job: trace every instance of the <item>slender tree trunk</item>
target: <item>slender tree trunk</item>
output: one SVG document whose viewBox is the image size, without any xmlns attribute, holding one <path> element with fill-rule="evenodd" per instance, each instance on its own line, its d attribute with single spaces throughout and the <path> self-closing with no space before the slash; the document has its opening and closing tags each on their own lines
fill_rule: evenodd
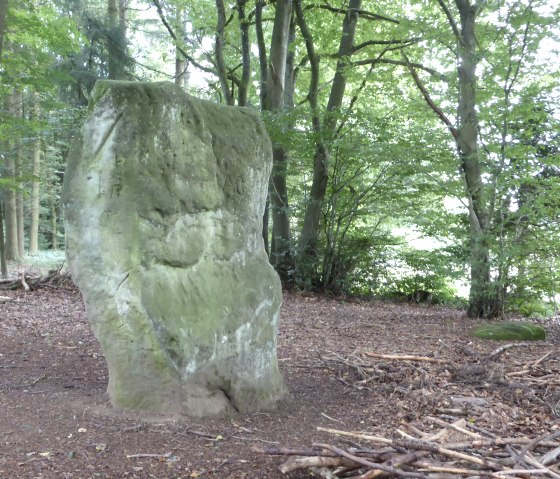
<svg viewBox="0 0 560 479">
<path fill-rule="evenodd" d="M 263 28 L 262 13 L 265 1 L 263 0 L 256 0 L 255 17 L 255 27 L 259 61 L 260 77 L 260 102 L 261 110 L 266 111 L 266 82 L 268 70 L 268 62 Z M 270 256 L 269 223 L 270 225 L 270 195 L 267 195 L 264 214 L 263 215 L 263 223 L 262 234 L 266 253 Z"/>
<path fill-rule="evenodd" d="M 107 7 L 107 14 L 109 33 L 107 38 L 109 79 L 122 80 L 127 79 L 126 70 L 127 49 L 126 32 L 126 5 L 125 0 L 108 0 Z"/>
<path fill-rule="evenodd" d="M 24 255 L 25 251 L 25 242 L 24 219 L 24 199 L 23 192 L 19 188 L 15 193 L 16 211 L 18 254 L 20 257 Z M 15 167 L 15 176 L 19 178 L 22 174 L 22 166 L 23 154 L 21 141 L 18 141 L 19 145 L 15 159 L 16 160 Z"/>
<path fill-rule="evenodd" d="M 343 21 L 342 30 L 338 53 L 337 67 L 330 93 L 325 117 L 322 123 L 318 116 L 318 106 L 312 104 L 314 118 L 313 122 L 317 140 L 314 157 L 313 180 L 304 218 L 304 222 L 300 239 L 298 262 L 301 266 L 301 275 L 306 276 L 316 269 L 317 246 L 319 236 L 323 205 L 328 185 L 330 150 L 329 146 L 336 135 L 338 117 L 344 96 L 347 80 L 346 73 L 353 51 L 354 39 L 358 18 L 358 12 L 361 7 L 361 0 L 351 0 Z M 309 45 L 312 41 L 310 33 L 305 33 L 310 59 L 313 63 L 318 63 L 314 53 L 310 54 Z M 309 99 L 316 102 L 318 81 L 315 81 L 315 91 L 310 92 Z M 303 11 L 299 15 L 303 20 Z"/>
<path fill-rule="evenodd" d="M 238 17 L 240 29 L 241 39 L 242 65 L 242 74 L 238 89 L 238 106 L 247 106 L 247 100 L 250 86 L 251 74 L 250 36 L 249 28 L 250 24 L 246 16 L 245 8 L 246 6 L 247 0 L 237 0 Z"/>
<path fill-rule="evenodd" d="M 4 222 L 3 220 L 4 216 L 3 209 L 4 211 L 3 204 L 3 199 L 0 194 L 0 274 L 2 278 L 7 278 L 7 265 L 5 245 L 4 236 Z"/>
<path fill-rule="evenodd" d="M 6 15 L 7 15 L 9 0 L 0 0 L 0 63 L 2 60 L 3 49 L 4 39 L 4 35 L 6 24 Z"/>
<path fill-rule="evenodd" d="M 175 53 L 175 84 L 184 89 L 186 89 L 188 85 L 189 74 L 188 71 L 188 65 L 186 60 L 180 50 L 181 46 L 176 44 Z M 186 17 L 184 5 L 176 5 L 176 17 L 178 41 L 186 43 Z"/>
<path fill-rule="evenodd" d="M 16 195 L 14 188 L 7 187 L 4 193 L 5 229 L 5 253 L 8 260 L 19 258 L 19 253 L 17 231 L 17 218 Z M 15 185 L 16 178 L 15 175 L 15 155 L 17 154 L 15 142 L 8 142 L 7 153 L 4 158 L 4 166 L 7 178 L 12 179 Z M 6 97 L 6 110 L 13 116 L 17 116 L 21 110 L 17 102 L 18 94 L 14 91 Z"/>
<path fill-rule="evenodd" d="M 478 4 L 471 5 L 470 0 L 455 0 L 460 14 L 459 59 L 458 67 L 459 83 L 458 127 L 456 140 L 462 165 L 469 207 L 471 284 L 470 288 L 468 317 L 490 317 L 496 312 L 495 297 L 490 273 L 488 200 L 482 177 L 482 171 L 478 146 L 478 120 L 476 110 L 476 75 L 477 59 L 475 26 L 477 16 L 480 12 Z"/>
<path fill-rule="evenodd" d="M 39 179 L 41 172 L 41 154 L 40 143 L 38 140 L 33 150 L 33 175 L 31 199 L 31 206 L 30 210 L 31 214 L 29 244 L 29 254 L 35 254 L 39 251 L 38 241 L 40 202 L 40 183 Z"/>
<path fill-rule="evenodd" d="M 24 246 L 24 199 L 22 190 L 19 187 L 15 192 L 16 215 L 17 233 L 17 254 L 19 258 L 25 254 Z M 22 177 L 24 151 L 23 153 L 23 143 L 21 137 L 18 135 L 14 140 L 14 174 L 17 179 Z M 22 93 L 16 91 L 14 101 L 15 107 L 18 110 L 14 112 L 14 116 L 20 117 L 24 116 L 22 105 L 23 105 L 23 97 Z"/>
<path fill-rule="evenodd" d="M 287 185 L 287 173 L 288 157 L 287 152 L 283 146 L 276 143 L 273 147 L 273 167 L 269 189 L 272 223 L 272 239 L 270 249 L 270 255 L 271 261 L 285 286 L 290 286 L 293 281 L 294 260 L 293 262 L 291 232 Z M 282 110 L 284 106 L 284 100 L 286 73 L 286 65 L 288 54 L 290 24 L 292 13 L 292 0 L 277 0 L 272 36 L 266 83 L 266 110 L 273 113 Z"/>
<path fill-rule="evenodd" d="M 0 188 L 0 273 L 3 279 L 7 277 L 7 267 L 5 245 L 4 236 L 3 205 L 4 197 Z M 6 24 L 6 16 L 8 8 L 8 0 L 0 0 L 0 64 L 2 61 L 4 39 L 4 35 Z"/>
<path fill-rule="evenodd" d="M 58 219 L 55 195 L 54 191 L 55 189 L 52 183 L 49 183 L 48 189 L 49 199 L 50 212 L 51 222 L 51 235 L 52 249 L 56 251 L 59 249 L 58 238 Z"/>
<path fill-rule="evenodd" d="M 224 100 L 227 105 L 234 105 L 234 100 L 228 81 L 228 76 L 224 56 L 225 32 L 225 22 L 226 24 L 225 8 L 223 0 L 216 0 L 216 7 L 218 20 L 217 21 L 215 43 L 215 49 L 216 65 L 219 79 Z"/>
</svg>

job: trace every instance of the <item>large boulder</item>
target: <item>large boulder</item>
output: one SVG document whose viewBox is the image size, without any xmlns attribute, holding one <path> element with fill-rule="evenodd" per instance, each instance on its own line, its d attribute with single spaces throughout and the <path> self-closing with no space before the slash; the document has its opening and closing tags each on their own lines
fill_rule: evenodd
<svg viewBox="0 0 560 479">
<path fill-rule="evenodd" d="M 85 123 L 72 149 L 66 171 L 63 199 L 65 217 L 67 260 L 74 279 L 83 294 L 87 315 L 104 352 L 109 370 L 108 393 L 114 405 L 125 409 L 204 416 L 235 412 L 252 412 L 273 407 L 285 392 L 277 364 L 276 339 L 282 286 L 266 255 L 262 238 L 262 220 L 271 165 L 271 145 L 260 117 L 248 109 L 221 106 L 192 98 L 171 83 L 148 83 L 101 81 L 95 87 Z"/>
</svg>

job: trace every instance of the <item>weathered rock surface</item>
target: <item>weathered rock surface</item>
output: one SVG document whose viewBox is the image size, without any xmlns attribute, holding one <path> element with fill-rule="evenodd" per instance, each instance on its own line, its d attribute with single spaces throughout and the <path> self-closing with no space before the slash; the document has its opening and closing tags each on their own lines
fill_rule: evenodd
<svg viewBox="0 0 560 479">
<path fill-rule="evenodd" d="M 68 265 L 84 297 L 88 317 L 105 354 L 109 369 L 109 396 L 116 406 L 127 409 L 206 416 L 238 411 L 249 412 L 272 407 L 285 393 L 277 364 L 276 339 L 281 293 L 280 281 L 267 260 L 260 231 L 271 164 L 271 144 L 259 116 L 247 109 L 226 107 L 194 99 L 170 83 L 142 83 L 101 81 L 96 85 L 86 122 L 72 150 L 65 176 L 64 199 Z"/>
</svg>

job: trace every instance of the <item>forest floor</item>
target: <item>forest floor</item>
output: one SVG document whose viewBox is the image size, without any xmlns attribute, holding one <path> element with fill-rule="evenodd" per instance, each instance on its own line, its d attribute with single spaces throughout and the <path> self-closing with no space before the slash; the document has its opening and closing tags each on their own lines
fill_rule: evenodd
<svg viewBox="0 0 560 479">
<path fill-rule="evenodd" d="M 0 353 L 0 478 L 288 478 L 337 477 L 305 468 L 284 474 L 278 470 L 287 456 L 264 454 L 262 449 L 309 448 L 315 442 L 343 447 L 368 445 L 361 437 L 348 438 L 317 429 L 321 427 L 347 431 L 363 431 L 389 438 L 398 437 L 398 429 L 412 434 L 441 429 L 436 421 L 454 421 L 463 418 L 471 429 L 487 437 L 535 437 L 557 431 L 560 425 L 560 328 L 554 321 L 543 323 L 548 333 L 547 341 L 499 350 L 503 344 L 470 338 L 469 332 L 476 324 L 459 311 L 438 306 L 381 302 L 346 302 L 325 297 L 285 294 L 279 334 L 279 363 L 290 393 L 289 400 L 274 412 L 207 420 L 135 415 L 114 410 L 106 397 L 107 371 L 101 350 L 88 325 L 79 291 L 73 288 L 40 287 L 34 291 L 0 291 Z M 382 355 L 418 355 L 416 360 L 366 355 L 370 353 Z"/>
</svg>

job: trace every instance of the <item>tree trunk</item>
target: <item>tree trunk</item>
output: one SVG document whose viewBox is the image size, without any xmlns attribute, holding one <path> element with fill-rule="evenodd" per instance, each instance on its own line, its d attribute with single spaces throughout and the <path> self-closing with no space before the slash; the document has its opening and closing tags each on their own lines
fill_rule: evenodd
<svg viewBox="0 0 560 479">
<path fill-rule="evenodd" d="M 298 261 L 301 265 L 302 274 L 306 276 L 316 269 L 317 248 L 323 205 L 328 184 L 330 154 L 329 145 L 335 138 L 338 120 L 337 116 L 341 108 L 347 82 L 346 73 L 353 50 L 354 39 L 358 18 L 358 12 L 361 6 L 361 0 L 351 0 L 343 21 L 342 32 L 339 46 L 337 66 L 330 93 L 325 117 L 322 123 L 318 118 L 318 111 L 312 114 L 317 117 L 313 122 L 317 140 L 314 155 L 313 179 L 310 194 L 305 213 L 304 222 L 300 239 Z M 317 91 L 310 92 L 310 102 L 312 97 L 316 100 Z M 309 61 L 318 62 L 313 59 L 308 49 Z M 313 42 L 308 33 L 307 43 Z M 317 110 L 317 106 L 312 105 L 312 109 Z"/>
<path fill-rule="evenodd" d="M 260 79 L 260 102 L 261 110 L 266 111 L 266 82 L 268 70 L 268 65 L 266 48 L 264 36 L 262 16 L 262 12 L 264 5 L 264 0 L 257 0 L 255 10 L 255 27 L 259 61 Z M 269 223 L 270 225 L 270 195 L 267 195 L 264 214 L 263 215 L 263 225 L 262 234 L 266 253 L 270 256 Z"/>
<path fill-rule="evenodd" d="M 5 246 L 4 237 L 3 205 L 3 195 L 0 195 L 0 273 L 3 279 L 7 277 L 7 267 Z M 0 0 L 0 64 L 2 61 L 3 47 L 4 41 L 5 21 L 8 8 L 8 0 Z M 0 189 L 0 194 L 3 192 Z"/>
<path fill-rule="evenodd" d="M 461 27 L 458 40 L 459 46 L 458 70 L 459 84 L 458 124 L 456 139 L 462 166 L 469 206 L 471 281 L 468 312 L 468 317 L 489 317 L 495 314 L 496 309 L 494 292 L 490 274 L 488 201 L 482 177 L 482 171 L 478 146 L 478 122 L 476 110 L 476 73 L 477 61 L 475 26 L 477 16 L 480 12 L 478 4 L 471 5 L 469 0 L 455 0 L 459 11 Z"/>
<path fill-rule="evenodd" d="M 178 47 L 176 47 L 175 58 L 175 84 L 184 89 L 187 89 L 189 75 L 187 70 L 188 66 L 185 58 Z M 177 5 L 176 8 L 176 17 L 179 40 L 184 42 L 186 35 L 186 25 L 185 10 L 184 6 Z"/>
<path fill-rule="evenodd" d="M 34 254 L 38 253 L 39 247 L 38 239 L 39 223 L 40 193 L 40 184 L 41 166 L 40 162 L 41 156 L 41 143 L 38 137 L 33 144 L 33 151 L 32 160 L 33 158 L 32 173 L 33 177 L 32 182 L 31 205 L 30 209 L 31 213 L 30 231 L 29 238 L 29 254 Z M 39 112 L 38 97 L 36 93 L 33 96 L 34 105 L 33 106 L 33 116 L 38 120 Z"/>
<path fill-rule="evenodd" d="M 108 31 L 107 39 L 108 59 L 108 74 L 110 79 L 123 80 L 127 79 L 125 63 L 127 58 L 126 49 L 127 45 L 126 38 L 126 29 L 125 6 L 124 0 L 108 0 L 107 7 Z"/>
<path fill-rule="evenodd" d="M 58 221 L 57 208 L 53 184 L 50 184 L 48 194 L 49 192 L 49 201 L 51 221 L 51 240 L 52 244 L 51 246 L 54 251 L 59 250 L 58 237 Z"/>
<path fill-rule="evenodd" d="M 272 238 L 270 250 L 271 261 L 280 277 L 284 286 L 290 286 L 293 280 L 294 263 L 293 259 L 287 184 L 287 173 L 288 157 L 285 148 L 281 145 L 273 143 L 273 166 L 269 190 L 272 225 Z M 284 99 L 286 75 L 286 65 L 288 54 L 290 24 L 292 12 L 292 0 L 277 0 L 276 5 L 276 11 L 272 36 L 266 83 L 266 110 L 274 112 L 284 109 Z"/>
<path fill-rule="evenodd" d="M 215 43 L 215 52 L 216 66 L 224 100 L 227 105 L 234 105 L 233 96 L 228 83 L 228 76 L 224 57 L 225 29 L 226 19 L 225 12 L 225 8 L 223 0 L 216 0 L 216 7 L 218 20 L 217 21 Z"/>
<path fill-rule="evenodd" d="M 7 266 L 5 246 L 4 237 L 4 225 L 3 216 L 4 218 L 3 209 L 3 199 L 0 195 L 0 274 L 3 279 L 7 278 Z"/>
<path fill-rule="evenodd" d="M 241 38 L 242 66 L 242 74 L 238 89 L 238 106 L 247 106 L 247 100 L 250 86 L 251 74 L 250 34 L 249 33 L 250 22 L 246 17 L 245 8 L 247 0 L 237 0 L 238 16 Z"/>
<path fill-rule="evenodd" d="M 19 253 L 17 231 L 17 218 L 16 195 L 13 186 L 5 189 L 4 194 L 5 230 L 5 252 L 7 260 L 12 260 L 20 257 Z M 8 142 L 7 153 L 4 158 L 4 166 L 7 178 L 12 180 L 14 184 L 16 180 L 15 173 L 15 164 L 16 146 L 14 142 Z M 20 107 L 17 101 L 18 95 L 14 90 L 11 94 L 6 97 L 6 110 L 13 116 L 17 116 L 21 111 Z"/>
<path fill-rule="evenodd" d="M 15 192 L 16 212 L 17 232 L 18 256 L 23 256 L 25 252 L 24 239 L 25 239 L 24 224 L 24 196 L 22 191 L 19 187 Z M 15 178 L 22 178 L 23 158 L 23 144 L 21 138 L 19 137 L 15 139 L 16 146 L 15 151 Z M 24 101 L 20 93 L 18 100 L 20 102 Z M 20 108 L 20 115 L 22 113 Z"/>
<path fill-rule="evenodd" d="M 4 39 L 4 35 L 6 24 L 6 18 L 8 7 L 9 0 L 0 0 L 0 63 L 2 59 Z"/>
</svg>

